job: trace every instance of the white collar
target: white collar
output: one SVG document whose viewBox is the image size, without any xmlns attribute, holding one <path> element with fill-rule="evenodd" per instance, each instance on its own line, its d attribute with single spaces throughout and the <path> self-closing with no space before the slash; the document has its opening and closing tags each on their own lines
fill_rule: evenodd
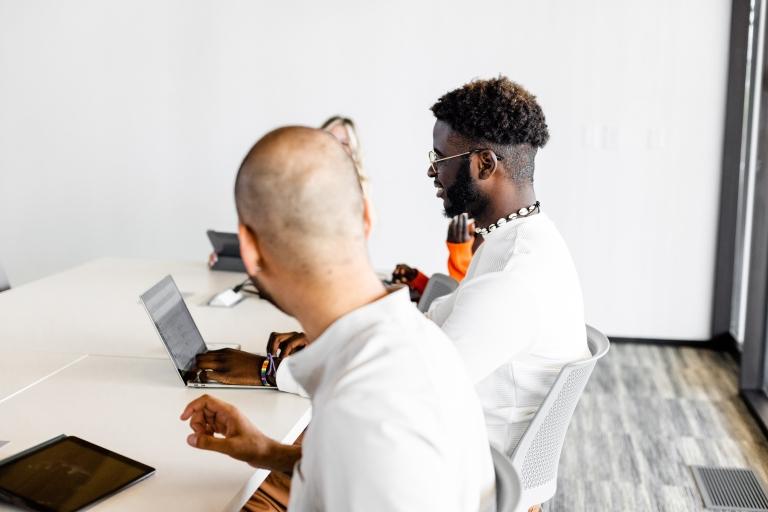
<svg viewBox="0 0 768 512">
<path fill-rule="evenodd" d="M 385 296 L 371 303 L 362 306 L 337 319 L 317 338 L 305 348 L 285 361 L 295 379 L 312 397 L 322 381 L 326 370 L 332 369 L 331 360 L 340 353 L 347 344 L 357 339 L 359 334 L 368 329 L 373 325 L 386 322 L 396 322 L 405 315 L 414 314 L 415 308 L 410 301 L 408 288 L 404 286 L 391 291 Z"/>
</svg>

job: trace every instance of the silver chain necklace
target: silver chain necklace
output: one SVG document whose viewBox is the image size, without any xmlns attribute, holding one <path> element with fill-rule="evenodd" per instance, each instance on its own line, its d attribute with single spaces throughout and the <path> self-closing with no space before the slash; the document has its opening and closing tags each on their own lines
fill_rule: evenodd
<svg viewBox="0 0 768 512">
<path fill-rule="evenodd" d="M 494 223 L 490 224 L 487 228 L 475 228 L 475 233 L 478 235 L 485 236 L 496 229 L 501 227 L 509 221 L 519 218 L 526 217 L 537 211 L 540 211 L 540 202 L 538 201 L 529 206 L 521 208 L 519 210 L 499 219 Z"/>
</svg>

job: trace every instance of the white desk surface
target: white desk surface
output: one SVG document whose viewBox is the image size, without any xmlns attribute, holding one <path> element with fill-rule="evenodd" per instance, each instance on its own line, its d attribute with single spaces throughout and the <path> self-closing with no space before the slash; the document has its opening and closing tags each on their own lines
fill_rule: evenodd
<svg viewBox="0 0 768 512">
<path fill-rule="evenodd" d="M 10 351 L 6 348 L 0 351 L 0 403 L 12 396 L 37 383 L 63 368 L 85 357 L 84 355 L 72 354 L 28 352 Z"/>
<path fill-rule="evenodd" d="M 205 391 L 183 387 L 168 361 L 148 358 L 88 356 L 18 394 L 0 403 L 0 439 L 11 442 L 0 448 L 1 459 L 60 434 L 75 435 L 156 468 L 155 475 L 97 505 L 93 510 L 156 510 L 160 511 L 183 510 L 188 511 L 239 510 L 267 474 L 219 453 L 198 450 L 186 445 L 186 437 L 192 430 L 178 418 L 186 404 Z M 308 423 L 310 414 L 307 399 L 277 391 L 239 389 L 235 390 L 211 390 L 207 391 L 238 406 L 267 435 L 285 442 L 292 442 Z"/>
<path fill-rule="evenodd" d="M 116 355 L 136 357 L 168 357 L 138 297 L 168 273 L 173 276 L 205 341 L 209 343 L 239 343 L 244 350 L 263 354 L 270 331 L 291 331 L 299 329 L 298 323 L 265 301 L 249 297 L 232 308 L 216 308 L 203 305 L 214 295 L 241 282 L 245 278 L 244 274 L 208 270 L 204 262 L 172 262 L 108 258 L 96 260 L 67 271 L 0 293 L 0 350 L 48 351 L 98 355 Z"/>
<path fill-rule="evenodd" d="M 99 510 L 238 510 L 267 475 L 221 454 L 198 451 L 186 445 L 189 428 L 177 418 L 187 403 L 204 392 L 183 387 L 138 296 L 169 273 L 175 278 L 206 343 L 239 343 L 246 350 L 263 354 L 269 332 L 299 329 L 297 322 L 264 301 L 252 297 L 231 308 L 213 308 L 204 305 L 210 297 L 243 281 L 244 274 L 209 271 L 205 263 L 171 262 L 107 258 L 93 261 L 85 265 L 0 293 L 0 438 L 11 443 L 0 447 L 0 459 L 63 433 L 80 437 L 157 468 L 157 474 L 95 507 Z M 238 405 L 266 435 L 291 443 L 306 426 L 310 417 L 310 405 L 307 399 L 274 391 L 209 389 L 209 393 Z"/>
</svg>

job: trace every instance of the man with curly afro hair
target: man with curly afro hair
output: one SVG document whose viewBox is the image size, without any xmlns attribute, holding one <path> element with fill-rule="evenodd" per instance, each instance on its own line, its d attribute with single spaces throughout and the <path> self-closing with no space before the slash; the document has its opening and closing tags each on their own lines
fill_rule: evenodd
<svg viewBox="0 0 768 512">
<path fill-rule="evenodd" d="M 475 233 L 484 240 L 474 255 L 465 277 L 452 294 L 434 300 L 427 314 L 455 343 L 480 396 L 491 443 L 503 453 L 511 454 L 563 365 L 588 356 L 582 294 L 576 270 L 567 246 L 554 224 L 541 209 L 534 190 L 535 155 L 549 140 L 549 132 L 543 112 L 534 95 L 502 75 L 495 79 L 473 81 L 442 96 L 431 108 L 436 118 L 433 131 L 433 149 L 427 174 L 433 181 L 447 216 L 464 215 L 475 220 Z"/>
<path fill-rule="evenodd" d="M 464 213 L 475 219 L 477 227 L 486 227 L 511 213 L 535 203 L 535 194 L 533 189 L 534 161 L 538 149 L 545 146 L 550 136 L 544 115 L 534 96 L 519 85 L 504 77 L 474 81 L 444 95 L 430 108 L 437 119 L 433 133 L 435 144 L 428 176 L 434 180 L 438 197 L 442 198 L 446 216 L 452 217 Z"/>
<path fill-rule="evenodd" d="M 435 144 L 430 156 L 431 163 L 427 175 L 434 180 L 438 196 L 443 200 L 444 214 L 451 219 L 447 240 L 449 274 L 459 282 L 464 278 L 473 254 L 482 242 L 482 238 L 474 236 L 475 227 L 487 227 L 500 218 L 536 202 L 533 188 L 534 160 L 538 149 L 545 146 L 550 136 L 543 112 L 535 97 L 521 86 L 504 77 L 487 80 L 476 80 L 442 96 L 431 108 L 437 120 L 433 133 Z M 428 282 L 427 276 L 404 264 L 398 264 L 392 278 L 399 282 L 407 282 L 412 289 L 412 300 L 419 300 Z M 477 179 L 471 179 L 470 164 L 473 160 L 478 166 Z"/>
</svg>

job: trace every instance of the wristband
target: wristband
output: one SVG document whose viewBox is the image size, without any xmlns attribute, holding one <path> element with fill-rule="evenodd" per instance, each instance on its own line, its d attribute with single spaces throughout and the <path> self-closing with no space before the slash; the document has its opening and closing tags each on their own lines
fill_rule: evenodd
<svg viewBox="0 0 768 512">
<path fill-rule="evenodd" d="M 262 364 L 260 372 L 261 382 L 264 387 L 273 387 L 269 383 L 267 379 L 268 376 L 273 376 L 276 372 L 276 368 L 274 360 L 274 356 L 271 354 L 267 354 L 267 356 Z"/>
</svg>

